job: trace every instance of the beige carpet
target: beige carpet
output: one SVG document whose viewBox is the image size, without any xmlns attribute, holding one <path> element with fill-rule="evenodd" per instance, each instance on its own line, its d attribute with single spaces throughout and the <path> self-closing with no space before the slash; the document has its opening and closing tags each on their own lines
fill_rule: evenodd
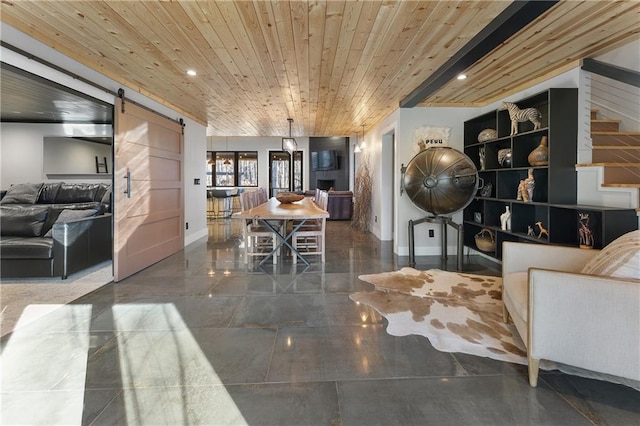
<svg viewBox="0 0 640 426">
<path fill-rule="evenodd" d="M 58 308 L 113 281 L 112 262 L 108 261 L 71 275 L 65 281 L 58 278 L 24 278 L 4 279 L 0 280 L 0 335 L 3 336 L 13 331 L 18 323 L 21 327 Z"/>
</svg>

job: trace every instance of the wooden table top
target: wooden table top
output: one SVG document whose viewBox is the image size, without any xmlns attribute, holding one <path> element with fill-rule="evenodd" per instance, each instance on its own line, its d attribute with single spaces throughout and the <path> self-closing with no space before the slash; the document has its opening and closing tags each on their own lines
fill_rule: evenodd
<svg viewBox="0 0 640 426">
<path fill-rule="evenodd" d="M 288 204 L 280 203 L 277 199 L 271 198 L 265 203 L 248 210 L 241 211 L 233 214 L 231 217 L 245 219 L 262 219 L 283 220 L 312 219 L 329 218 L 329 213 L 316 205 L 310 197 L 303 198 L 303 200 Z"/>
</svg>

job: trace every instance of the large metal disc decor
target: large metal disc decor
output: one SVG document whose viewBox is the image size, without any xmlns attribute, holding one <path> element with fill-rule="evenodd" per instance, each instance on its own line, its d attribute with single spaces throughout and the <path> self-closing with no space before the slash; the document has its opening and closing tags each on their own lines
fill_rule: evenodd
<svg viewBox="0 0 640 426">
<path fill-rule="evenodd" d="M 406 168 L 403 179 L 403 187 L 413 204 L 417 207 L 436 216 L 452 214 L 466 207 L 473 199 L 477 191 L 479 183 L 477 170 L 472 160 L 465 154 L 452 148 L 446 147 L 431 147 L 420 152 L 411 159 Z"/>
</svg>

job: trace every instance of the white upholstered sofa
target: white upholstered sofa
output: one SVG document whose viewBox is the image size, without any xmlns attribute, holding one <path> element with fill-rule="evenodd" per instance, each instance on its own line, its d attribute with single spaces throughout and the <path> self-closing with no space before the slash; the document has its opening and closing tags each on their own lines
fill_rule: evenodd
<svg viewBox="0 0 640 426">
<path fill-rule="evenodd" d="M 510 317 L 527 347 L 530 386 L 536 386 L 540 360 L 551 361 L 622 379 L 615 381 L 636 387 L 640 379 L 640 231 L 635 231 L 619 238 L 602 250 L 593 250 L 527 243 L 503 242 L 503 294 L 505 323 Z M 618 240 L 623 241 L 624 250 L 616 251 Z"/>
</svg>

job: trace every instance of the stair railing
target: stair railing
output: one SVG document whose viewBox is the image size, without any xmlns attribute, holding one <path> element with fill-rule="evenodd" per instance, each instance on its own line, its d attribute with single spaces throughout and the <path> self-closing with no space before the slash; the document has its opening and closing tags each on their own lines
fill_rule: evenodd
<svg viewBox="0 0 640 426">
<path fill-rule="evenodd" d="M 640 72 L 595 60 L 587 57 L 583 62 L 582 69 L 590 73 L 586 80 L 586 94 L 591 103 L 591 108 L 598 110 L 598 119 L 607 120 L 620 120 L 619 132 L 624 133 L 635 133 L 640 132 Z M 640 158 L 640 153 L 620 151 L 616 163 L 629 163 L 635 174 Z M 625 144 L 623 137 L 614 135 L 610 136 L 617 138 L 621 145 Z M 640 170 L 637 170 L 637 175 L 640 176 Z"/>
<path fill-rule="evenodd" d="M 588 83 L 587 90 L 590 94 L 592 107 L 599 109 L 600 118 L 607 119 L 622 119 L 620 131 L 640 132 L 640 72 L 595 60 L 587 57 L 583 62 L 582 69 L 591 73 L 591 77 Z"/>
</svg>

